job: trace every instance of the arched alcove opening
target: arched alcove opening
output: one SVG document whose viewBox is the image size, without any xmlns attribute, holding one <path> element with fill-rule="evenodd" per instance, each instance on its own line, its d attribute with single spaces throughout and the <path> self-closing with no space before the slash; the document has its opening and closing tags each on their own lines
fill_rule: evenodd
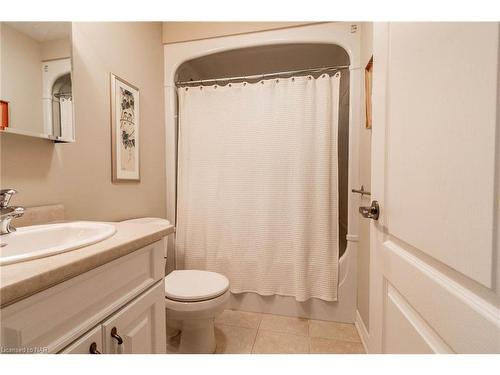
<svg viewBox="0 0 500 375">
<path fill-rule="evenodd" d="M 294 71 L 288 75 L 319 75 L 325 72 L 309 72 L 310 69 L 339 66 L 344 67 L 349 66 L 350 62 L 349 56 L 345 49 L 335 44 L 319 43 L 291 43 L 287 44 L 275 44 L 235 49 L 206 55 L 186 61 L 179 66 L 175 74 L 175 82 L 183 82 L 218 79 L 217 84 L 226 84 L 228 78 L 255 76 L 255 77 L 243 79 L 250 82 L 260 80 L 263 74 L 273 74 Z M 338 145 L 339 227 L 339 257 L 343 255 L 347 247 L 346 236 L 348 232 L 348 214 L 349 142 L 349 98 L 350 72 L 348 68 L 341 68 L 338 140 Z M 332 75 L 335 70 L 331 70 Z"/>
</svg>

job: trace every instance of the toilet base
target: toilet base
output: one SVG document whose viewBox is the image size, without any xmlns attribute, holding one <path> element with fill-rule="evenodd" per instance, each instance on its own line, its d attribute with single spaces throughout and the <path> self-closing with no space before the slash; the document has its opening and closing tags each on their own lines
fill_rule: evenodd
<svg viewBox="0 0 500 375">
<path fill-rule="evenodd" d="M 216 352 L 216 345 L 214 323 L 215 319 L 211 318 L 212 319 L 192 319 L 181 321 L 170 319 L 167 320 L 167 326 L 175 329 L 176 328 L 181 327 L 179 347 L 177 353 L 182 354 L 211 354 Z"/>
<path fill-rule="evenodd" d="M 172 300 L 166 298 L 167 342 L 175 344 L 177 350 L 171 352 L 181 353 L 204 354 L 214 353 L 216 349 L 215 332 L 214 321 L 224 310 L 228 303 L 230 292 L 228 290 L 221 295 L 215 298 L 209 300 L 189 302 L 184 302 Z M 180 330 L 180 335 L 174 335 Z M 172 340 L 168 338 L 170 336 Z"/>
</svg>

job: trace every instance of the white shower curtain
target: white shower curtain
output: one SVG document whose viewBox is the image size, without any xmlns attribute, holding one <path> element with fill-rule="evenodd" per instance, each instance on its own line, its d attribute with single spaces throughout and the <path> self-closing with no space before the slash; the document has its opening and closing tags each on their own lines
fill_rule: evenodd
<svg viewBox="0 0 500 375">
<path fill-rule="evenodd" d="M 177 268 L 212 270 L 228 276 L 232 293 L 253 292 L 263 295 L 293 296 L 300 302 L 314 297 L 331 302 L 337 300 L 338 267 L 338 177 L 337 136 L 340 72 L 331 77 L 325 74 L 317 78 L 311 76 L 266 80 L 255 83 L 235 83 L 224 86 L 214 86 L 179 88 L 179 130 L 176 251 Z"/>
</svg>

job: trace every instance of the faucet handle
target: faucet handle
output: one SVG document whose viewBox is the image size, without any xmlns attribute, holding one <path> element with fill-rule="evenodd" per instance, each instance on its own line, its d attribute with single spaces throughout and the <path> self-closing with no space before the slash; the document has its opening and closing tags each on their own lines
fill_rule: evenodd
<svg viewBox="0 0 500 375">
<path fill-rule="evenodd" d="M 9 204 L 10 200 L 13 195 L 17 193 L 17 191 L 13 189 L 3 189 L 1 190 L 0 191 L 0 207 L 2 208 L 6 208 Z"/>
</svg>

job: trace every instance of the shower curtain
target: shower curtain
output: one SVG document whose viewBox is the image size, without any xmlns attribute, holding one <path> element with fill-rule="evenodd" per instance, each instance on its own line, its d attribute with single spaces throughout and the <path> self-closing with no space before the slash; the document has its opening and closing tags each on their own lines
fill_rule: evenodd
<svg viewBox="0 0 500 375">
<path fill-rule="evenodd" d="M 255 83 L 234 83 L 222 86 L 179 87 L 179 129 L 176 252 L 177 267 L 187 269 L 204 269 L 227 275 L 232 293 L 253 292 L 263 295 L 293 296 L 298 302 L 316 298 L 328 301 L 337 301 L 338 267 L 338 180 L 337 139 L 340 73 L 331 76 L 324 74 L 318 77 L 307 76 L 265 80 Z"/>
</svg>

